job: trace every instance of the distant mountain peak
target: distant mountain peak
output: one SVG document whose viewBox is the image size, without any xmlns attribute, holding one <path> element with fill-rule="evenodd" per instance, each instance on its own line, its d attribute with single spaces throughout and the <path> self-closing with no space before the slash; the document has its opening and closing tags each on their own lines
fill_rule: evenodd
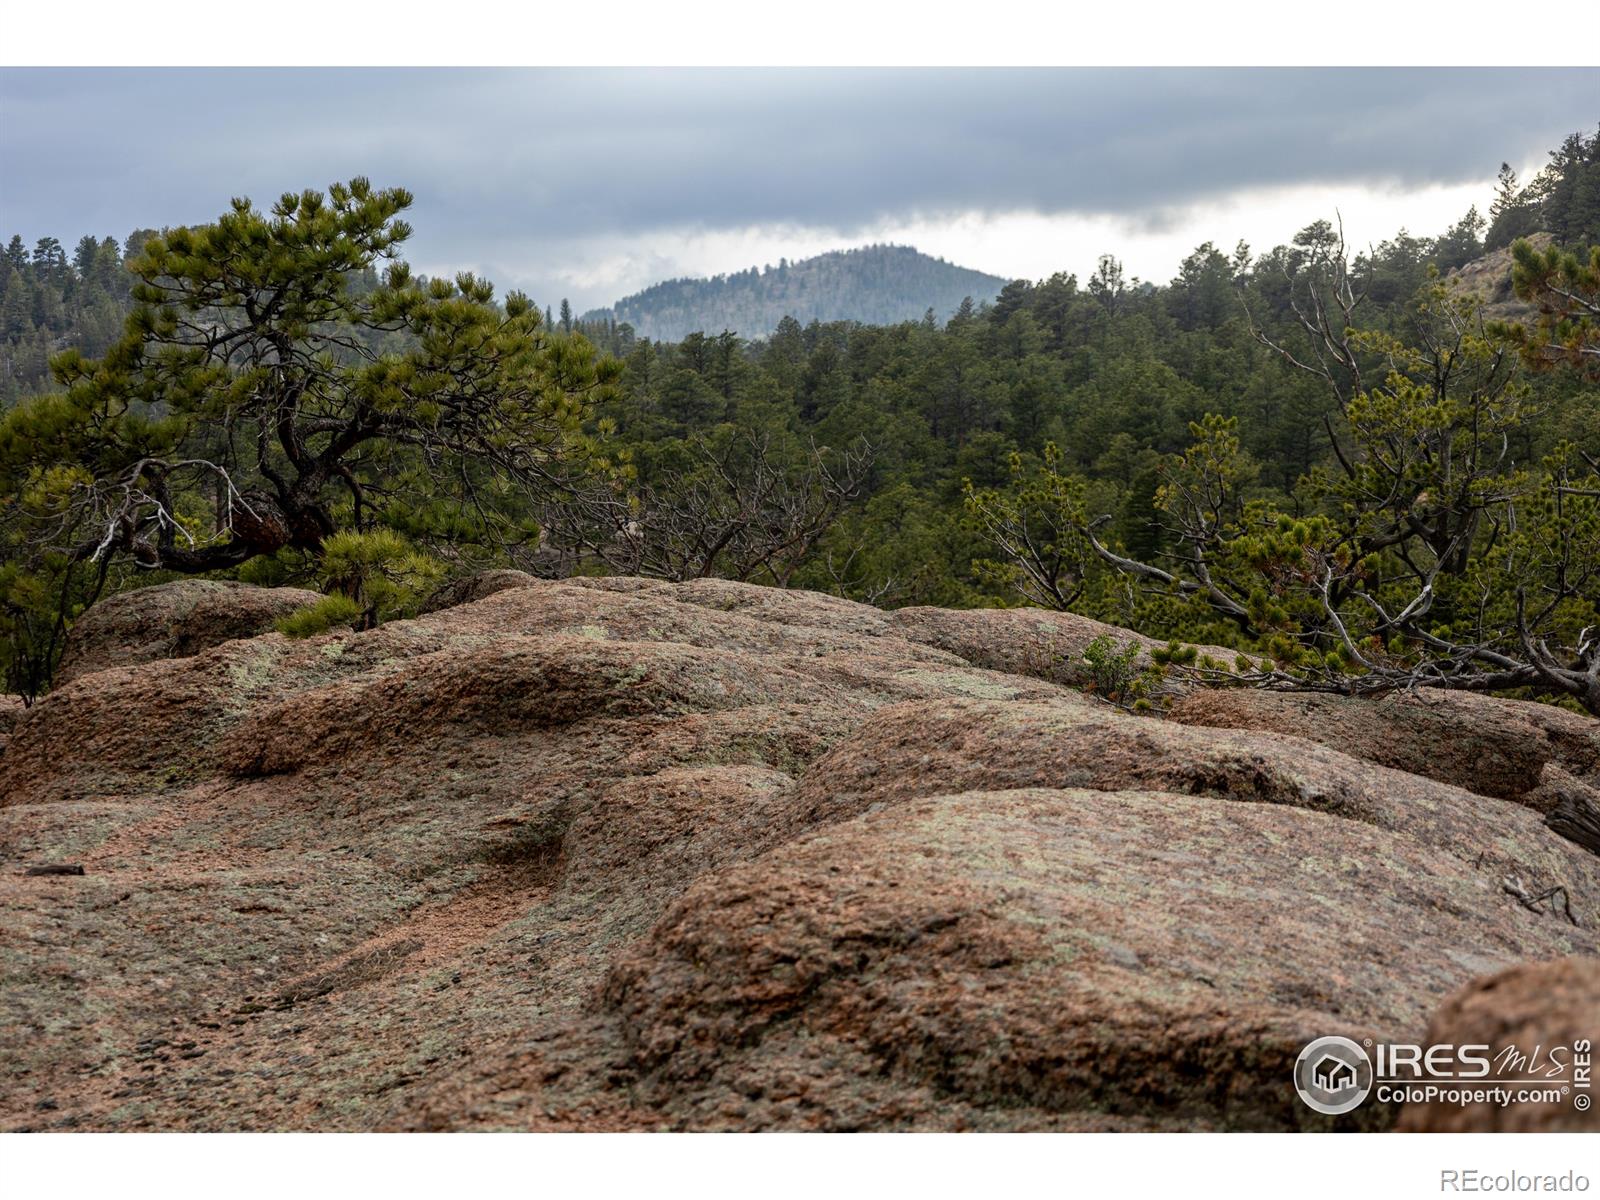
<svg viewBox="0 0 1600 1200">
<path fill-rule="evenodd" d="M 631 325 L 638 336 L 674 342 L 693 332 L 721 333 L 726 328 L 749 338 L 767 337 L 786 315 L 806 324 L 813 320 L 853 320 L 868 324 L 890 324 L 919 319 L 931 308 L 941 319 L 951 316 L 968 296 L 976 303 L 992 300 L 1009 280 L 946 262 L 905 245 L 879 244 L 830 252 L 815 257 L 710 277 L 669 279 L 617 301 L 613 306 L 584 314 L 583 321 L 610 320 Z"/>
</svg>

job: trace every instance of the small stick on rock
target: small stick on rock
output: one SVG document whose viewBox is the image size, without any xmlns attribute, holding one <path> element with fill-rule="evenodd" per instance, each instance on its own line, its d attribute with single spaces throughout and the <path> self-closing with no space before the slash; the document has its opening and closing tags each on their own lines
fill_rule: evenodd
<svg viewBox="0 0 1600 1200">
<path fill-rule="evenodd" d="M 1503 890 L 1518 900 L 1523 907 L 1535 912 L 1545 912 L 1538 906 L 1545 901 L 1550 901 L 1550 911 L 1564 916 L 1574 926 L 1580 925 L 1571 910 L 1569 894 L 1564 886 L 1557 885 L 1535 895 L 1530 895 L 1517 875 L 1508 875 L 1502 881 Z"/>
<path fill-rule="evenodd" d="M 27 868 L 25 874 L 29 876 L 83 876 L 86 872 L 81 864 L 46 864 Z"/>
</svg>

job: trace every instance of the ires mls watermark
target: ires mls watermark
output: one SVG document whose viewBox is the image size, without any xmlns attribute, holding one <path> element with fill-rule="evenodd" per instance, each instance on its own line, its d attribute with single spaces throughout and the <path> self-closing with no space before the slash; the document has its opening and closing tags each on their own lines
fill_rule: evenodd
<svg viewBox="0 0 1600 1200">
<path fill-rule="evenodd" d="M 1298 1056 L 1292 1073 L 1297 1093 L 1311 1109 L 1332 1117 L 1353 1111 L 1372 1095 L 1380 1102 L 1508 1106 L 1527 1103 L 1570 1104 L 1579 1112 L 1588 1112 L 1592 1103 L 1592 1042 L 1586 1038 L 1559 1045 L 1538 1044 L 1527 1050 L 1512 1046 L 1391 1043 L 1358 1042 L 1342 1036 L 1325 1036 L 1308 1043 Z"/>
</svg>

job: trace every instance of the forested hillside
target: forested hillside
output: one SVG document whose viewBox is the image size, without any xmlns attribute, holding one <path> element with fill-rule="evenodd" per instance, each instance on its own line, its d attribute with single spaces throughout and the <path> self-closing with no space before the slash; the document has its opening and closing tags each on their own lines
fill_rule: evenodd
<svg viewBox="0 0 1600 1200">
<path fill-rule="evenodd" d="M 871 446 L 872 459 L 852 502 L 803 554 L 776 562 L 755 552 L 742 561 L 730 550 L 673 569 L 785 582 L 883 603 L 958 606 L 1017 601 L 1008 570 L 985 567 L 996 551 L 964 502 L 967 487 L 1005 491 L 1039 473 L 1047 445 L 1056 447 L 1058 472 L 1082 483 L 1087 510 L 1111 515 L 1103 539 L 1148 556 L 1172 553 L 1177 539 L 1157 506 L 1165 464 L 1196 440 L 1192 426 L 1212 414 L 1234 423 L 1254 495 L 1295 509 L 1299 482 L 1337 467 L 1326 424 L 1343 420 L 1328 381 L 1263 342 L 1266 338 L 1315 362 L 1293 306 L 1311 271 L 1345 253 L 1330 222 L 1315 222 L 1289 245 L 1259 255 L 1200 246 L 1166 287 L 1134 291 L 1065 275 L 1008 284 L 992 306 L 952 317 L 879 326 L 785 320 L 765 342 L 695 333 L 677 344 L 618 341 L 625 365 L 618 397 L 602 408 L 642 478 L 677 492 L 713 462 L 759 476 L 747 438 L 759 440 L 765 469 L 786 471 L 792 487 L 820 485 L 822 463 L 812 446 L 838 457 L 854 445 Z M 1454 246 L 1454 232 L 1439 240 L 1399 236 L 1348 260 L 1364 297 L 1353 314 L 1376 338 L 1410 338 L 1440 258 Z M 1538 397 L 1510 437 L 1516 463 L 1534 463 L 1565 436 L 1600 446 L 1600 396 L 1569 376 L 1537 375 L 1518 379 Z M 1160 619 L 1138 590 L 1118 586 L 1077 600 L 1103 618 L 1142 627 Z M 1370 356 L 1376 384 L 1383 380 L 1383 350 L 1375 339 Z M 1232 636 L 1221 620 L 1205 634 L 1213 642 Z"/>
<path fill-rule="evenodd" d="M 584 314 L 584 323 L 612 321 L 631 326 L 636 336 L 673 342 L 696 330 L 714 333 L 730 330 L 752 339 L 767 336 L 786 315 L 805 322 L 845 320 L 871 324 L 889 324 L 919 318 L 930 309 L 939 320 L 949 318 L 966 298 L 978 303 L 993 299 L 1007 280 L 925 255 L 908 246 L 878 245 L 800 260 L 706 279 L 673 279 L 618 301 L 612 308 Z"/>
<path fill-rule="evenodd" d="M 128 309 L 133 278 L 123 268 L 124 253 L 135 254 L 151 231 L 135 231 L 122 246 L 115 238 L 86 235 L 79 239 L 70 258 L 56 237 L 39 238 L 30 254 L 20 235 L 13 235 L 0 258 L 0 406 L 9 406 L 21 397 L 49 386 L 49 356 L 71 346 L 93 356 L 103 353 L 121 332 Z"/>
<path fill-rule="evenodd" d="M 1166 286 L 1128 288 L 1112 259 L 1085 282 L 1067 274 L 1007 284 L 993 305 L 896 325 L 785 321 L 763 342 L 696 333 L 671 346 L 591 330 L 626 362 L 618 396 L 600 408 L 635 471 L 630 506 L 558 505 L 545 513 L 549 572 L 605 569 L 680 578 L 709 574 L 813 588 L 880 604 L 960 606 L 1026 602 L 1071 609 L 1154 635 L 1240 647 L 1261 683 L 1308 671 L 1330 688 L 1410 686 L 1419 670 L 1474 689 L 1533 683 L 1600 702 L 1590 684 L 1582 630 L 1600 614 L 1600 518 L 1593 510 L 1600 445 L 1600 397 L 1593 385 L 1596 274 L 1587 246 L 1600 240 L 1593 138 L 1570 140 L 1516 203 L 1566 230 L 1497 257 L 1494 281 L 1483 279 L 1486 223 L 1475 210 L 1435 238 L 1401 234 L 1358 253 L 1324 220 L 1266 253 L 1201 245 Z M 1516 289 L 1524 324 L 1500 327 L 1482 308 Z M 1565 650 L 1537 670 L 1519 655 L 1542 631 Z"/>
</svg>

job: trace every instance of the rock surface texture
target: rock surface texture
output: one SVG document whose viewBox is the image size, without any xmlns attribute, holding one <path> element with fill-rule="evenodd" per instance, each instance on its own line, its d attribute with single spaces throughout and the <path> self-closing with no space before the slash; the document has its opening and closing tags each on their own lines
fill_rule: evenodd
<svg viewBox="0 0 1600 1200">
<path fill-rule="evenodd" d="M 278 619 L 321 598 L 317 593 L 293 588 L 267 588 L 238 583 L 206 580 L 187 580 L 120 593 L 97 603 L 76 623 L 55 678 L 58 684 L 112 667 L 163 659 L 187 657 L 225 642 L 270 632 Z"/>
<path fill-rule="evenodd" d="M 1106 626 L 1047 612 L 883 611 L 823 596 L 715 581 L 542 580 L 505 575 L 414 621 L 290 642 L 253 615 L 305 597 L 147 589 L 125 614 L 85 619 L 69 681 L 14 720 L 0 768 L 0 1129 L 1361 1129 L 1490 1127 L 1502 1116 L 1378 1105 L 1327 1118 L 1300 1103 L 1290 1081 L 1296 1054 L 1313 1037 L 1551 1040 L 1594 1022 L 1600 857 L 1545 824 L 1552 797 L 1600 785 L 1600 733 L 1592 721 L 1524 703 L 1436 696 L 1376 701 L 1191 690 L 1167 718 L 1130 716 L 1083 694 L 1075 658 Z M 1526 1113 L 1526 1128 L 1595 1127 L 1592 1113 Z M 1575 919 L 1507 891 L 1508 877 L 1530 898 L 1559 886 Z M 81 864 L 83 876 L 23 874 L 47 864 Z M 238 600 L 238 620 L 197 612 Z"/>
<path fill-rule="evenodd" d="M 1497 1077 L 1516 1080 L 1528 1089 L 1546 1088 L 1553 1061 L 1547 1048 L 1588 1040 L 1592 1045 L 1600 1020 L 1600 959 L 1570 958 L 1555 961 L 1519 965 L 1470 985 L 1443 1005 L 1430 1024 L 1429 1042 L 1486 1046 Z M 1409 1106 L 1403 1114 L 1401 1129 L 1461 1132 L 1556 1132 L 1596 1129 L 1592 1108 L 1586 1112 L 1575 1106 L 1569 1097 L 1558 1102 L 1531 1101 L 1508 1105 L 1481 1103 L 1466 1105 L 1435 1103 Z M 1546 1047 L 1546 1054 L 1536 1057 L 1529 1052 L 1533 1046 Z M 1596 1086 L 1591 1074 L 1588 1090 L 1592 1096 Z"/>
</svg>

